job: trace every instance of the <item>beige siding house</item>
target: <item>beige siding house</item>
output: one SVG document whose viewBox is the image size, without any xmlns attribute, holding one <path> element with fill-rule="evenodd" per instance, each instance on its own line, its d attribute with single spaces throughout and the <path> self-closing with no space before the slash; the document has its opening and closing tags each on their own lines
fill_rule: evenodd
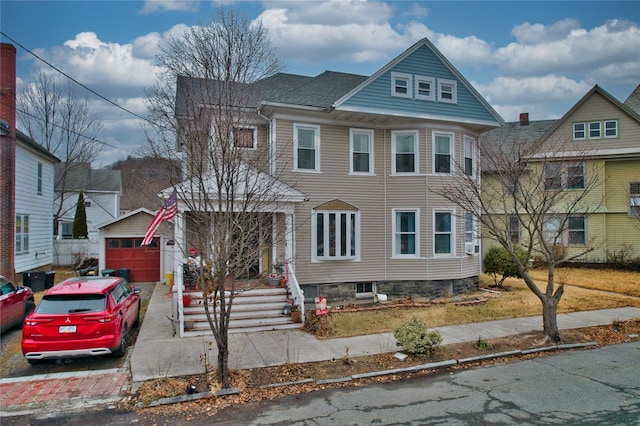
<svg viewBox="0 0 640 426">
<path fill-rule="evenodd" d="M 269 160 L 261 171 L 276 176 L 284 185 L 283 202 L 273 209 L 273 234 L 286 235 L 281 241 L 271 238 L 258 262 L 257 274 L 272 273 L 274 263 L 285 262 L 291 278 L 303 291 L 307 303 L 323 294 L 332 305 L 363 299 L 371 300 L 376 293 L 397 297 L 434 297 L 477 289 L 481 265 L 479 234 L 476 223 L 463 211 L 436 195 L 432 190 L 442 187 L 457 173 L 467 173 L 479 178 L 478 138 L 480 133 L 502 125 L 503 120 L 471 85 L 426 38 L 418 42 L 370 77 L 329 71 L 314 77 L 280 74 L 243 86 L 247 93 L 259 93 L 255 100 L 254 150 L 264 149 Z M 185 99 L 198 85 L 209 84 L 209 88 L 221 83 L 184 78 L 178 80 L 178 115 L 186 121 Z M 189 246 L 189 211 L 179 202 L 176 244 L 184 250 Z M 183 136 L 184 151 L 189 152 L 189 138 Z M 205 96 L 197 101 L 206 106 Z"/>
</svg>

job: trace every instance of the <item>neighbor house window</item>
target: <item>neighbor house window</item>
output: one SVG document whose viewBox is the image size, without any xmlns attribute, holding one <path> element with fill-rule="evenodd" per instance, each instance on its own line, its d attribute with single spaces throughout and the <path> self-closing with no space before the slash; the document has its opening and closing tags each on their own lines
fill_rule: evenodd
<svg viewBox="0 0 640 426">
<path fill-rule="evenodd" d="M 418 225 L 419 209 L 412 209 L 410 210 L 394 210 L 393 215 L 394 219 L 393 224 L 393 255 L 396 257 L 416 257 L 419 255 L 418 248 L 419 242 Z"/>
<path fill-rule="evenodd" d="M 469 212 L 465 212 L 465 243 L 476 243 L 476 219 L 473 214 L 474 213 Z"/>
<path fill-rule="evenodd" d="M 589 125 L 589 138 L 592 139 L 599 139 L 601 136 L 601 122 L 590 122 Z"/>
<path fill-rule="evenodd" d="M 475 147 L 475 143 L 474 139 L 466 136 L 464 138 L 464 173 L 469 176 L 474 176 L 474 163 Z"/>
<path fill-rule="evenodd" d="M 631 216 L 636 217 L 640 217 L 640 182 L 629 182 L 629 199 L 630 209 L 629 211 Z"/>
<path fill-rule="evenodd" d="M 576 140 L 584 140 L 586 137 L 586 124 L 584 123 L 574 123 L 573 126 L 573 139 Z"/>
<path fill-rule="evenodd" d="M 584 189 L 585 185 L 585 180 L 584 163 L 581 162 L 577 163 L 571 163 L 567 164 L 567 184 L 566 186 L 570 189 Z"/>
<path fill-rule="evenodd" d="M 64 239 L 72 239 L 73 237 L 73 223 L 71 222 L 62 222 L 61 225 L 61 231 L 62 233 L 61 238 Z"/>
<path fill-rule="evenodd" d="M 604 122 L 605 136 L 605 138 L 613 138 L 618 136 L 618 131 L 617 120 L 610 120 Z"/>
<path fill-rule="evenodd" d="M 351 211 L 335 210 L 317 210 L 313 216 L 313 225 L 314 232 L 313 239 L 314 243 L 315 258 L 319 260 L 351 260 L 359 258 L 360 232 L 360 213 L 356 210 Z"/>
<path fill-rule="evenodd" d="M 243 128 L 237 127 L 233 129 L 233 140 L 234 146 L 238 148 L 255 149 L 257 145 L 256 133 L 255 128 L 245 127 Z"/>
<path fill-rule="evenodd" d="M 392 173 L 417 173 L 418 169 L 418 154 L 417 149 L 418 135 L 418 131 L 392 131 L 392 156 L 393 160 L 392 169 Z"/>
<path fill-rule="evenodd" d="M 453 254 L 453 224 L 452 220 L 453 214 L 449 211 L 436 211 L 434 214 L 434 255 Z"/>
<path fill-rule="evenodd" d="M 508 216 L 508 230 L 511 243 L 520 243 L 520 222 L 518 216 Z"/>
<path fill-rule="evenodd" d="M 391 74 L 391 85 L 392 83 L 391 92 L 392 96 L 412 98 L 412 76 L 409 74 L 393 72 Z"/>
<path fill-rule="evenodd" d="M 29 215 L 25 214 L 16 214 L 15 219 L 15 254 L 24 254 L 28 253 L 29 249 Z"/>
<path fill-rule="evenodd" d="M 42 195 L 42 190 L 43 170 L 43 164 L 39 162 L 37 164 L 37 193 L 38 195 Z"/>
<path fill-rule="evenodd" d="M 550 162 L 544 165 L 544 169 L 545 189 L 550 190 L 559 190 L 564 188 L 569 189 L 584 189 L 585 185 L 585 166 L 583 162 L 573 163 Z"/>
<path fill-rule="evenodd" d="M 376 287 L 375 283 L 371 282 L 361 282 L 356 284 L 356 298 L 361 297 L 368 297 L 373 296 L 376 292 Z"/>
<path fill-rule="evenodd" d="M 568 239 L 569 245 L 586 245 L 586 220 L 584 216 L 572 216 L 568 218 Z"/>
<path fill-rule="evenodd" d="M 457 103 L 457 85 L 456 81 L 444 79 L 438 79 L 438 101 L 448 103 Z"/>
<path fill-rule="evenodd" d="M 415 98 L 417 99 L 429 101 L 435 101 L 435 79 L 432 77 L 428 77 L 416 75 L 415 78 Z"/>
<path fill-rule="evenodd" d="M 435 173 L 451 173 L 453 166 L 453 134 L 443 133 L 433 133 L 433 168 Z"/>
<path fill-rule="evenodd" d="M 561 229 L 562 225 L 562 218 L 555 216 L 550 216 L 545 219 L 544 226 L 544 236 L 545 240 L 548 244 L 552 244 L 555 242 L 562 243 Z"/>
<path fill-rule="evenodd" d="M 350 172 L 356 174 L 373 174 L 373 138 L 374 134 L 373 130 L 350 129 L 350 142 L 351 168 Z"/>
<path fill-rule="evenodd" d="M 562 188 L 562 164 L 558 162 L 551 163 L 544 163 L 544 169 L 545 189 L 550 190 L 556 190 Z"/>
<path fill-rule="evenodd" d="M 294 151 L 294 158 L 295 170 L 304 171 L 320 171 L 320 126 L 312 125 L 294 124 L 294 131 L 295 144 Z"/>
</svg>

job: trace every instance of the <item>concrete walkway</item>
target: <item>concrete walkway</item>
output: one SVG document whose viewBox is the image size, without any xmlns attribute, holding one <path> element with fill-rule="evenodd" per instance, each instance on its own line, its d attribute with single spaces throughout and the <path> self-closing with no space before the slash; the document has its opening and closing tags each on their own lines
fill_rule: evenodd
<svg viewBox="0 0 640 426">
<path fill-rule="evenodd" d="M 230 352 L 229 367 L 233 369 L 259 368 L 287 363 L 300 363 L 327 360 L 342 357 L 348 347 L 350 357 L 397 351 L 392 333 L 320 340 L 314 336 L 298 330 L 249 333 L 233 333 L 229 335 Z M 204 372 L 201 354 L 207 354 L 210 363 L 215 365 L 217 351 L 213 336 L 190 337 L 186 338 L 172 337 L 173 329 L 167 316 L 171 316 L 171 296 L 168 287 L 157 284 L 148 307 L 139 335 L 131 356 L 131 372 L 134 390 L 141 383 L 149 379 L 194 374 Z M 542 330 L 542 316 L 530 317 L 434 328 L 442 333 L 444 345 L 474 341 L 479 338 L 488 339 L 529 332 L 533 330 Z M 640 308 L 629 307 L 558 315 L 559 329 L 611 324 L 614 320 L 625 320 L 640 317 Z"/>
<path fill-rule="evenodd" d="M 156 378 L 196 374 L 205 371 L 200 354 L 206 354 L 211 364 L 216 363 L 216 345 L 212 336 L 181 338 L 173 335 L 173 328 L 167 316 L 171 316 L 171 295 L 168 287 L 158 283 L 155 287 L 135 345 L 128 352 L 130 371 L 119 369 L 62 373 L 5 379 L 0 379 L 0 418 L 38 413 L 45 416 L 54 416 L 61 411 L 80 410 L 99 405 L 112 404 L 129 397 L 144 381 Z M 230 334 L 230 369 L 258 368 L 288 363 L 300 363 L 341 358 L 348 346 L 350 357 L 397 351 L 392 333 L 334 339 L 319 340 L 306 332 L 296 330 Z M 539 316 L 472 324 L 434 328 L 442 333 L 445 344 L 476 341 L 479 337 L 487 339 L 523 333 L 542 329 L 542 318 Z M 558 315 L 559 328 L 564 329 L 610 324 L 615 320 L 626 320 L 640 317 L 640 308 L 629 307 Z"/>
</svg>

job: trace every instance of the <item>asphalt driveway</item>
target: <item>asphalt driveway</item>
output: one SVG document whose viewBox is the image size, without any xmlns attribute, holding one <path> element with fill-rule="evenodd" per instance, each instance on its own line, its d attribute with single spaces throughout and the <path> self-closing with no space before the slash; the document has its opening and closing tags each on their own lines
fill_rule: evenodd
<svg viewBox="0 0 640 426">
<path fill-rule="evenodd" d="M 10 378 L 53 373 L 122 368 L 128 357 L 116 358 L 109 356 L 100 356 L 96 357 L 46 361 L 33 366 L 28 364 L 21 351 L 21 343 L 22 331 L 16 328 L 6 332 L 0 336 L 0 378 Z M 134 286 L 141 289 L 142 311 L 140 321 L 144 321 L 144 314 L 156 283 L 135 283 Z M 133 330 L 129 343 L 129 352 L 136 341 L 139 327 Z"/>
</svg>

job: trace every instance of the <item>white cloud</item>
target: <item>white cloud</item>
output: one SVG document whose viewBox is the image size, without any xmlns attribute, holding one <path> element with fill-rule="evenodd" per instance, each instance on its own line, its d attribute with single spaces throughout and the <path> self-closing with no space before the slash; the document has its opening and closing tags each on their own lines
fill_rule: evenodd
<svg viewBox="0 0 640 426">
<path fill-rule="evenodd" d="M 432 40 L 447 59 L 457 66 L 464 66 L 481 64 L 489 62 L 492 52 L 492 45 L 474 36 L 470 36 L 463 38 L 447 35 L 438 35 L 435 40 Z"/>
<path fill-rule="evenodd" d="M 579 29 L 579 23 L 576 19 L 568 18 L 557 22 L 549 26 L 546 26 L 542 24 L 531 24 L 528 22 L 514 27 L 511 33 L 511 35 L 515 37 L 518 43 L 526 45 L 533 44 L 545 43 L 566 38 L 573 31 Z"/>
<path fill-rule="evenodd" d="M 332 0 L 328 1 L 287 1 L 275 3 L 277 10 L 287 10 L 287 20 L 290 25 L 318 25 L 330 28 L 354 25 L 368 25 L 372 23 L 383 24 L 392 18 L 393 10 L 384 2 L 371 2 L 364 0 Z M 265 7 L 269 10 L 270 3 L 266 2 Z"/>
<path fill-rule="evenodd" d="M 640 42 L 640 29 L 637 24 L 620 20 L 612 20 L 589 31 L 582 29 L 573 29 L 563 38 L 535 44 L 512 43 L 495 51 L 493 57 L 493 61 L 503 72 L 513 75 L 521 75 L 526 76 L 576 72 L 582 74 L 586 70 L 596 70 L 602 67 L 606 67 L 613 63 L 626 62 L 639 63 L 638 46 Z M 531 36 L 528 40 L 535 38 Z"/>
<path fill-rule="evenodd" d="M 414 18 L 414 19 L 419 18 L 424 18 L 428 15 L 429 11 L 430 10 L 417 3 L 413 3 L 410 8 L 409 8 L 402 12 L 402 16 L 406 16 Z"/>
<path fill-rule="evenodd" d="M 191 1 L 187 0 L 146 0 L 140 12 L 142 14 L 148 14 L 167 11 L 167 12 L 178 11 L 197 11 L 199 6 L 199 1 L 195 0 Z"/>
<path fill-rule="evenodd" d="M 566 101 L 570 100 L 575 101 L 585 94 L 592 86 L 587 83 L 574 81 L 564 76 L 554 75 L 547 75 L 549 76 L 525 78 L 497 77 L 487 84 L 477 83 L 471 83 L 490 103 L 509 104 L 538 103 L 547 103 L 557 101 Z"/>
</svg>

